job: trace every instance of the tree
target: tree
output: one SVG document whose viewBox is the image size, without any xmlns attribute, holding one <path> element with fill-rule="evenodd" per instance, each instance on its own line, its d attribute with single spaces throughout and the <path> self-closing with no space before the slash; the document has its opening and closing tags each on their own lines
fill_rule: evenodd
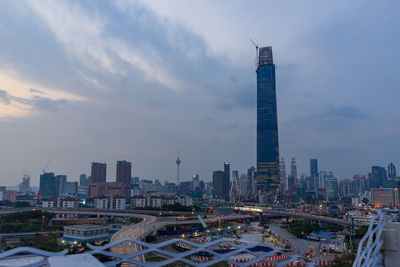
<svg viewBox="0 0 400 267">
<path fill-rule="evenodd" d="M 349 255 L 344 255 L 341 257 L 335 257 L 335 258 L 331 267 L 352 267 L 354 261 L 356 256 L 355 254 L 347 254 Z"/>
<path fill-rule="evenodd" d="M 362 204 L 363 202 L 366 206 L 369 202 L 368 198 L 364 197 L 362 200 Z"/>
</svg>

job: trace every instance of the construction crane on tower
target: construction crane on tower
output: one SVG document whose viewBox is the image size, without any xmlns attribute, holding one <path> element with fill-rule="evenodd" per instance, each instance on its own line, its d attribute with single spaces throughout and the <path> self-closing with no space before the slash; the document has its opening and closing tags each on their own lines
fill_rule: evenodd
<svg viewBox="0 0 400 267">
<path fill-rule="evenodd" d="M 259 51 L 258 53 L 259 47 L 260 46 L 256 43 L 250 38 L 251 39 L 249 39 L 251 43 L 255 46 L 256 52 L 255 63 L 255 67 L 257 71 L 258 65 L 258 57 Z"/>
<path fill-rule="evenodd" d="M 51 160 L 49 160 L 45 166 L 42 171 L 42 173 L 45 173 L 47 169 L 51 162 Z"/>
</svg>

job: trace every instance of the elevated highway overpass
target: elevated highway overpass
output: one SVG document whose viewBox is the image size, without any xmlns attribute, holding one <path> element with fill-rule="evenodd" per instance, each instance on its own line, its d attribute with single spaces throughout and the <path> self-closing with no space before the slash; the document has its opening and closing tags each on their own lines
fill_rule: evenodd
<svg viewBox="0 0 400 267">
<path fill-rule="evenodd" d="M 277 216 L 286 217 L 291 217 L 305 219 L 322 222 L 341 225 L 346 226 L 352 226 L 352 221 L 337 218 L 322 216 L 304 213 L 290 212 L 288 211 L 271 209 L 263 207 L 235 207 L 236 210 L 247 212 L 261 213 L 261 214 Z M 368 223 L 363 224 L 359 223 L 354 223 L 354 226 L 359 227 L 364 225 L 368 225 Z"/>
</svg>

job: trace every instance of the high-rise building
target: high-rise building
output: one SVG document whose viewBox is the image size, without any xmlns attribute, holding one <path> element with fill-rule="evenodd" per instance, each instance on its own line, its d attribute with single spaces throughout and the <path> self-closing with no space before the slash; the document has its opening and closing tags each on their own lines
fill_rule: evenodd
<svg viewBox="0 0 400 267">
<path fill-rule="evenodd" d="M 396 178 L 396 170 L 395 165 L 391 162 L 390 162 L 387 168 L 388 179 L 393 180 Z"/>
<path fill-rule="evenodd" d="M 291 172 L 290 174 L 294 179 L 296 183 L 298 179 L 297 174 L 297 166 L 295 156 L 296 155 L 292 154 L 291 159 Z"/>
<path fill-rule="evenodd" d="M 67 195 L 76 195 L 78 192 L 78 182 L 76 181 L 74 182 L 66 182 L 65 184 L 65 188 L 63 193 Z"/>
<path fill-rule="evenodd" d="M 130 195 L 131 180 L 132 166 L 131 162 L 125 161 L 117 161 L 116 174 L 116 182 L 122 184 L 124 193 L 123 197 L 129 197 Z"/>
<path fill-rule="evenodd" d="M 56 176 L 55 177 L 55 186 L 56 196 L 60 196 L 64 194 L 66 189 L 67 177 L 66 175 L 58 175 Z"/>
<path fill-rule="evenodd" d="M 318 170 L 318 163 L 317 159 L 310 159 L 310 177 L 317 177 L 319 173 Z"/>
<path fill-rule="evenodd" d="M 286 172 L 285 161 L 283 157 L 284 156 L 280 156 L 280 160 L 279 164 L 280 170 L 281 184 L 283 184 L 283 189 L 286 190 L 288 189 L 288 185 L 286 177 Z"/>
<path fill-rule="evenodd" d="M 256 69 L 257 77 L 257 179 L 257 190 L 272 197 L 262 198 L 268 202 L 273 202 L 274 197 L 278 192 L 280 182 L 279 157 L 278 125 L 277 120 L 276 89 L 275 70 L 275 66 L 273 62 L 272 47 L 261 47 L 258 54 L 257 71 Z"/>
<path fill-rule="evenodd" d="M 369 190 L 369 184 L 368 180 L 365 175 L 358 175 L 358 174 L 353 176 L 353 179 L 355 187 L 355 191 L 356 195 L 362 195 L 367 191 Z"/>
<path fill-rule="evenodd" d="M 84 173 L 80 175 L 80 180 L 79 185 L 82 186 L 88 186 L 87 181 L 87 175 Z"/>
<path fill-rule="evenodd" d="M 227 179 L 229 184 L 230 184 L 230 162 L 224 162 L 224 172 L 227 178 L 225 179 Z"/>
<path fill-rule="evenodd" d="M 192 190 L 195 191 L 199 191 L 200 183 L 199 175 L 197 174 L 193 174 L 192 179 Z"/>
<path fill-rule="evenodd" d="M 28 175 L 24 175 L 23 177 L 23 181 L 20 183 L 19 188 L 20 192 L 21 192 L 25 195 L 29 194 L 31 192 L 30 185 L 30 177 Z"/>
<path fill-rule="evenodd" d="M 40 180 L 39 195 L 41 195 L 44 197 L 55 197 L 56 195 L 56 190 L 55 177 L 54 173 L 44 173 L 40 175 Z"/>
<path fill-rule="evenodd" d="M 368 175 L 369 185 L 370 189 L 373 188 L 378 188 L 383 187 L 384 182 L 387 180 L 387 175 L 386 171 L 384 167 L 374 166 L 372 166 L 369 174 Z"/>
<path fill-rule="evenodd" d="M 91 183 L 97 183 L 106 182 L 106 163 L 92 162 L 91 171 Z"/>
<path fill-rule="evenodd" d="M 253 166 L 247 170 L 247 174 L 249 181 L 250 184 L 249 187 L 251 189 L 251 193 L 254 195 L 256 195 L 257 191 L 256 182 L 256 176 L 255 167 Z"/>
<path fill-rule="evenodd" d="M 347 179 L 345 179 L 339 182 L 340 196 L 343 197 L 347 197 L 354 196 L 356 193 L 356 187 L 354 179 L 353 180 Z"/>
<path fill-rule="evenodd" d="M 223 171 L 214 171 L 213 174 L 213 184 L 214 194 L 216 198 L 221 199 L 225 199 L 227 202 L 229 199 L 229 180 L 226 178 L 228 178 L 225 172 Z"/>
<path fill-rule="evenodd" d="M 318 169 L 318 163 L 317 159 L 310 159 L 310 185 L 311 189 L 316 190 L 318 190 L 319 186 L 318 185 L 318 178 L 319 174 Z"/>
<path fill-rule="evenodd" d="M 238 179 L 238 185 L 240 192 L 241 196 L 244 198 L 246 198 L 250 190 L 249 184 L 248 179 L 249 181 L 247 174 L 241 174 L 239 178 Z"/>
<path fill-rule="evenodd" d="M 338 197 L 338 185 L 337 178 L 331 177 L 329 177 L 326 182 L 326 193 L 327 201 L 331 202 L 336 201 L 337 201 Z"/>
</svg>

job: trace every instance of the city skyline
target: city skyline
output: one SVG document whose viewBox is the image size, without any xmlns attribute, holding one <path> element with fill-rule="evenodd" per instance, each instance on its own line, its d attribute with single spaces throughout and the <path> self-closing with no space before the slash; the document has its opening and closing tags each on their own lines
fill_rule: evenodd
<svg viewBox="0 0 400 267">
<path fill-rule="evenodd" d="M 39 176 L 45 163 L 52 159 L 49 170 L 76 180 L 81 173 L 90 173 L 90 162 L 95 161 L 111 163 L 123 158 L 132 162 L 135 176 L 176 180 L 176 149 L 182 152 L 181 178 L 183 182 L 197 172 L 202 179 L 211 180 L 212 171 L 218 170 L 221 162 L 228 161 L 241 172 L 256 164 L 256 123 L 255 116 L 256 84 L 254 80 L 254 49 L 248 38 L 252 38 L 262 46 L 273 45 L 277 74 L 280 153 L 288 163 L 292 152 L 296 154 L 298 174 L 308 173 L 310 158 L 318 159 L 319 169 L 333 171 L 341 178 L 351 178 L 353 174 L 367 174 L 371 166 L 387 166 L 390 161 L 399 166 L 397 155 L 399 127 L 392 123 L 399 112 L 397 105 L 399 79 L 395 72 L 399 56 L 396 24 L 400 21 L 392 5 L 367 4 L 360 1 L 322 4 L 316 2 L 313 10 L 295 3 L 289 7 L 276 3 L 270 4 L 261 3 L 257 11 L 238 3 L 227 7 L 219 2 L 209 8 L 206 3 L 195 3 L 179 9 L 179 2 L 160 3 L 148 2 L 121 3 L 105 2 L 97 6 L 69 1 L 34 3 L 36 2 L 2 2 L 0 12 L 2 22 L 0 52 L 3 60 L 0 64 L 0 129 L 2 136 L 0 159 L 0 182 L 12 186 L 23 177 L 24 170 L 29 170 L 32 184 L 39 184 Z M 198 11 L 209 13 L 209 20 L 196 20 Z M 236 24 L 237 18 L 246 16 L 245 25 Z M 114 179 L 114 167 L 107 169 L 107 176 Z"/>
</svg>

